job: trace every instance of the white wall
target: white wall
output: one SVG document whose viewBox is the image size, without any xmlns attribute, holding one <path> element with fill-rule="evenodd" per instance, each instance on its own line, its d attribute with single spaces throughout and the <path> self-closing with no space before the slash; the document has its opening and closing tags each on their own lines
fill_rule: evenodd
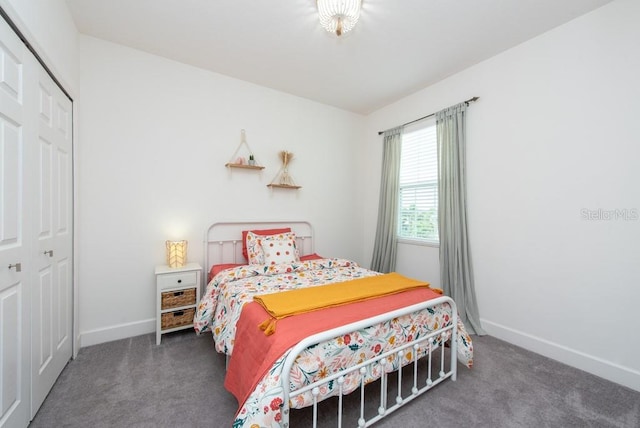
<svg viewBox="0 0 640 428">
<path fill-rule="evenodd" d="M 357 190 L 353 185 L 357 172 L 353 166 L 357 146 L 352 143 L 363 139 L 364 117 L 90 37 L 80 36 L 82 106 L 79 112 L 81 145 L 78 158 L 80 179 L 79 198 L 79 273 L 82 290 L 80 304 L 80 325 L 83 345 L 154 331 L 155 291 L 154 266 L 165 263 L 164 240 L 183 238 L 189 240 L 188 259 L 201 262 L 203 230 L 212 222 L 235 220 L 310 220 L 317 235 L 315 250 L 320 254 L 359 259 L 361 237 L 356 200 Z M 240 129 L 245 129 L 248 143 L 265 169 L 261 172 L 225 168 L 240 142 Z M 302 189 L 296 191 L 266 188 L 281 167 L 278 152 L 284 148 L 295 154 L 289 171 Z"/>
<path fill-rule="evenodd" d="M 481 99 L 470 107 L 468 118 L 468 188 L 470 231 L 478 301 L 483 327 L 493 335 L 631 387 L 640 391 L 640 343 L 636 337 L 638 303 L 640 299 L 640 220 L 634 215 L 628 220 L 584 220 L 583 210 L 640 210 L 639 126 L 640 68 L 640 1 L 619 0 L 458 74 L 368 116 L 365 143 L 371 164 L 379 167 L 366 171 L 360 183 L 376 183 L 366 194 L 363 205 L 365 231 L 374 231 L 381 146 L 377 132 L 477 95 Z M 429 262 L 415 268 L 411 274 L 428 280 L 438 275 L 433 266 L 433 251 L 427 249 Z M 365 254 L 372 254 L 373 236 L 364 233 Z"/>
</svg>

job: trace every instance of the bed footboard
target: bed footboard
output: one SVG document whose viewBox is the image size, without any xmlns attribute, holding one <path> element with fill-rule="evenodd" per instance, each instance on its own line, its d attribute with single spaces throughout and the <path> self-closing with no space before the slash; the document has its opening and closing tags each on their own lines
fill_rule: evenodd
<svg viewBox="0 0 640 428">
<path fill-rule="evenodd" d="M 289 428 L 290 408 L 290 399 L 298 395 L 311 392 L 313 399 L 312 424 L 304 424 L 316 428 L 318 421 L 318 398 L 322 389 L 331 383 L 338 384 L 337 415 L 337 426 L 341 428 L 343 421 L 343 385 L 348 376 L 357 376 L 359 380 L 360 401 L 358 423 L 359 427 L 370 426 L 447 379 L 456 380 L 457 368 L 457 354 L 458 316 L 454 301 L 449 297 L 444 296 L 313 335 L 303 340 L 293 348 L 284 362 L 282 375 L 283 401 L 281 426 Z M 426 335 L 404 343 L 374 357 L 342 370 L 303 387 L 291 390 L 290 376 L 293 365 L 304 350 L 328 340 L 415 312 L 426 310 L 440 304 L 448 304 L 451 308 L 451 322 Z M 365 385 L 375 379 L 379 379 L 380 387 L 379 392 L 373 391 L 373 399 L 365 395 Z M 395 397 L 389 397 L 390 372 L 394 371 L 393 367 L 397 367 L 397 384 Z M 365 414 L 365 403 L 367 399 L 379 401 L 376 415 Z M 411 389 L 403 388 L 402 382 L 407 378 L 402 372 L 409 370 L 412 376 Z M 447 368 L 444 344 L 449 337 L 450 347 L 449 363 Z M 409 352 L 413 353 L 412 361 L 401 363 Z M 421 365 L 426 372 L 419 381 L 418 371 Z M 433 347 L 434 340 L 443 346 Z"/>
</svg>

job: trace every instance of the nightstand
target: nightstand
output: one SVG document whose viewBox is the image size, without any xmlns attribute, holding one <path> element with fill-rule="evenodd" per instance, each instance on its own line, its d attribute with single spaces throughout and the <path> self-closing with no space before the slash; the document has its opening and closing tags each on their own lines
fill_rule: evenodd
<svg viewBox="0 0 640 428">
<path fill-rule="evenodd" d="M 155 270 L 156 280 L 156 344 L 160 345 L 162 334 L 193 327 L 193 320 L 200 297 L 202 267 L 197 263 L 188 263 L 184 267 L 172 268 L 165 266 L 157 266 Z"/>
</svg>

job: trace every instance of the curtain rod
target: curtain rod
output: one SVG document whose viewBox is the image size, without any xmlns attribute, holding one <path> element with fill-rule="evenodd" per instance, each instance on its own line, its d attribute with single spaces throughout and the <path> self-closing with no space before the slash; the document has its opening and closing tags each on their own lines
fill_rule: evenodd
<svg viewBox="0 0 640 428">
<path fill-rule="evenodd" d="M 435 115 L 435 113 L 430 114 L 422 117 L 403 124 L 403 125 L 400 126 L 405 126 L 425 119 L 429 118 Z M 466 101 L 463 101 L 468 105 L 469 103 L 477 101 L 480 98 L 476 96 Z M 378 135 L 382 135 L 385 131 L 380 131 L 379 130 Z"/>
</svg>

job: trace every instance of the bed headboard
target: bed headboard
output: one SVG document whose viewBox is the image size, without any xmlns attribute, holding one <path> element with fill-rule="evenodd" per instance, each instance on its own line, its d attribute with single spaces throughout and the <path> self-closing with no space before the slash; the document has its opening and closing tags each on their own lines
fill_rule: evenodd
<svg viewBox="0 0 640 428">
<path fill-rule="evenodd" d="M 244 222 L 217 222 L 210 225 L 205 231 L 204 246 L 204 268 L 207 273 L 213 264 L 233 263 L 242 264 L 247 262 L 242 254 L 242 231 L 246 230 L 267 229 L 289 227 L 296 235 L 297 240 L 296 245 L 301 256 L 314 253 L 313 229 L 310 223 L 305 221 L 283 221 L 249 222 Z"/>
</svg>

